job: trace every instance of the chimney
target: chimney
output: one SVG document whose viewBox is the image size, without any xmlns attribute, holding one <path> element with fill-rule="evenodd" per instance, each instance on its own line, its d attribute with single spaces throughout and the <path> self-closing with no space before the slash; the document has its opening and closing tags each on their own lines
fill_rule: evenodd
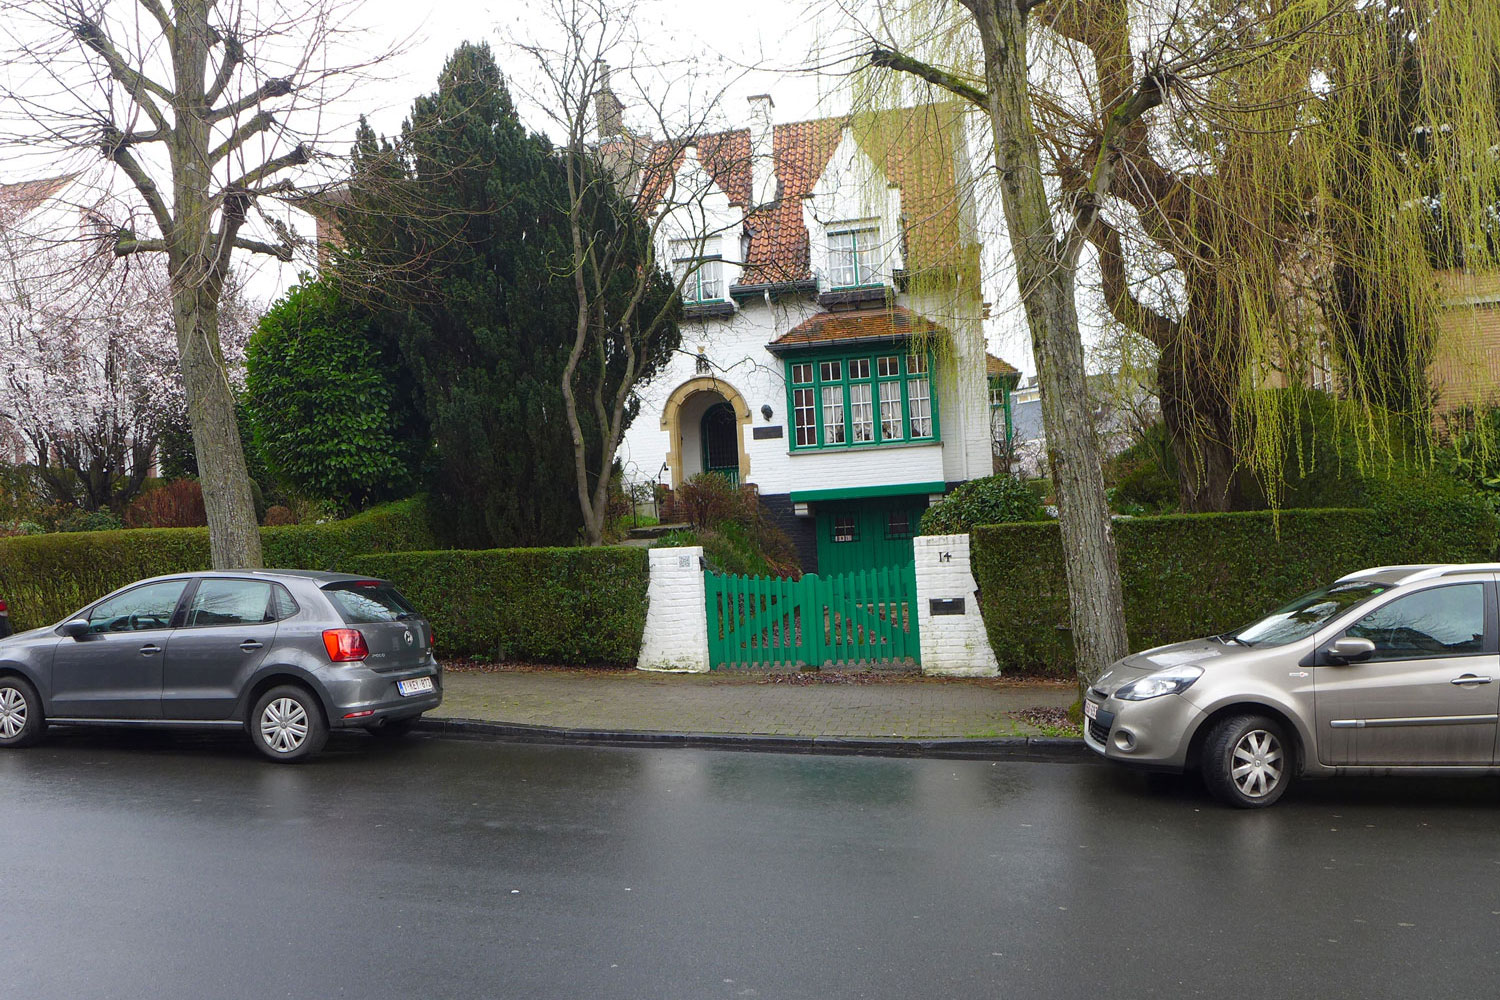
<svg viewBox="0 0 1500 1000">
<path fill-rule="evenodd" d="M 599 85 L 594 97 L 596 118 L 599 141 L 624 136 L 622 117 L 623 106 L 610 87 L 610 71 L 607 62 L 597 59 Z"/>
<path fill-rule="evenodd" d="M 759 207 L 777 199 L 777 181 L 774 170 L 774 131 L 773 116 L 774 102 L 769 94 L 749 96 L 750 112 L 749 128 L 751 163 L 751 208 Z"/>
</svg>

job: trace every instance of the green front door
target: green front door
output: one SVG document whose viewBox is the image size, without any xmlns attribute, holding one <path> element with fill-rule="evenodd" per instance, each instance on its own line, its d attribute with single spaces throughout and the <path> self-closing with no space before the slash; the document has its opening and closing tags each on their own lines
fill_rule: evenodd
<svg viewBox="0 0 1500 1000">
<path fill-rule="evenodd" d="M 927 505 L 926 497 L 907 496 L 842 502 L 820 502 L 816 505 L 818 573 L 824 576 L 874 568 L 900 566 L 913 562 L 912 538 L 919 528 L 920 517 Z"/>
</svg>

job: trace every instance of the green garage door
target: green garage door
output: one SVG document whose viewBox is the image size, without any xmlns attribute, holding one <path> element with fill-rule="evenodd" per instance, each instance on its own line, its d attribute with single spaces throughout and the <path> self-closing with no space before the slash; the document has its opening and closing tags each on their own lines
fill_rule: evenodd
<svg viewBox="0 0 1500 1000">
<path fill-rule="evenodd" d="M 818 573 L 825 576 L 855 572 L 865 569 L 902 566 L 913 562 L 912 537 L 919 531 L 921 513 L 928 507 L 926 497 L 905 496 L 847 501 L 818 502 L 816 506 Z"/>
</svg>

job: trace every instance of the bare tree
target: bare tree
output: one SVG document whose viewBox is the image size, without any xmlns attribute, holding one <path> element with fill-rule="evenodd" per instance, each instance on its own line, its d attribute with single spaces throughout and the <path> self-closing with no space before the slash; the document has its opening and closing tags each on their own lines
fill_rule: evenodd
<svg viewBox="0 0 1500 1000">
<path fill-rule="evenodd" d="M 551 0 L 544 6 L 557 42 L 517 41 L 515 46 L 532 57 L 537 81 L 531 96 L 555 127 L 566 174 L 571 254 L 567 267 L 577 301 L 575 335 L 562 383 L 567 420 L 573 437 L 578 495 L 589 543 L 600 545 L 607 513 L 611 472 L 622 436 L 634 414 L 634 390 L 677 349 L 683 287 L 699 278 L 705 243 L 741 226 L 744 214 L 716 211 L 710 200 L 721 191 L 713 180 L 751 156 L 713 129 L 725 89 L 738 74 L 708 75 L 696 59 L 664 59 L 649 50 L 636 31 L 647 4 L 609 0 Z M 614 88 L 626 84 L 632 128 Z M 588 429 L 595 431 L 599 450 L 592 451 Z"/>
<path fill-rule="evenodd" d="M 381 57 L 358 56 L 345 65 L 332 66 L 356 0 L 0 0 L 0 20 L 10 43 L 4 61 L 8 75 L 0 100 L 7 104 L 15 139 L 59 151 L 96 150 L 128 180 L 143 211 L 114 235 L 114 254 L 160 253 L 166 256 L 178 360 L 203 488 L 214 567 L 256 567 L 262 562 L 260 538 L 219 329 L 219 308 L 236 250 L 291 261 L 296 237 L 283 218 L 262 208 L 262 200 L 293 195 L 292 171 L 311 162 L 322 110 L 342 93 L 355 72 Z"/>
</svg>

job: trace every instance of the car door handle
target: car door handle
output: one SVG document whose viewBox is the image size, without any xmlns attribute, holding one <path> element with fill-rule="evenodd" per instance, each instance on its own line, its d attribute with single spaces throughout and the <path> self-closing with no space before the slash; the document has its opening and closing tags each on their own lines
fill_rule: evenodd
<svg viewBox="0 0 1500 1000">
<path fill-rule="evenodd" d="M 263 643 L 252 639 L 241 643 L 239 648 L 246 652 L 251 652 L 255 650 L 263 648 Z"/>
<path fill-rule="evenodd" d="M 152 644 L 148 644 L 140 648 L 141 654 L 147 656 L 153 655 L 161 651 L 159 646 Z"/>
<path fill-rule="evenodd" d="M 1466 674 L 1457 678 L 1451 679 L 1450 683 L 1457 686 L 1466 686 L 1488 684 L 1492 682 L 1493 678 L 1486 676 L 1478 676 L 1470 674 Z"/>
</svg>

